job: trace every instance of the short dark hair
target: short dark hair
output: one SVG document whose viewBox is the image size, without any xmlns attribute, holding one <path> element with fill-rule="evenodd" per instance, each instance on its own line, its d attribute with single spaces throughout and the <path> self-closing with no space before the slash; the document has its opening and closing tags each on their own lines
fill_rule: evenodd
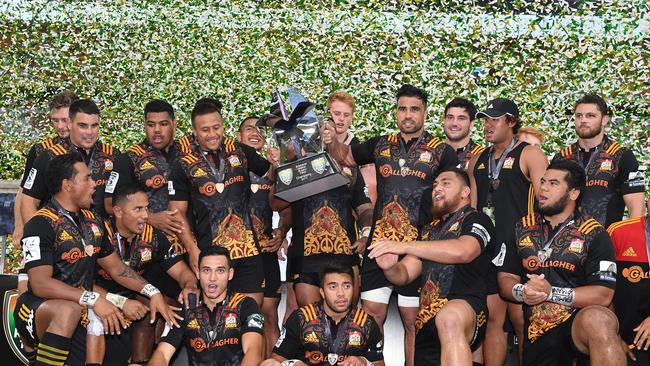
<svg viewBox="0 0 650 366">
<path fill-rule="evenodd" d="M 115 206 L 119 205 L 128 200 L 128 196 L 138 193 L 145 193 L 145 191 L 140 187 L 136 185 L 127 185 L 119 188 L 113 193 L 112 198 L 112 205 Z"/>
<path fill-rule="evenodd" d="M 213 245 L 201 250 L 198 260 L 199 268 L 203 258 L 210 256 L 222 256 L 226 257 L 229 269 L 233 265 L 229 255 L 229 251 L 224 247 L 216 245 Z"/>
<path fill-rule="evenodd" d="M 576 189 L 580 191 L 580 195 L 576 203 L 579 204 L 582 198 L 582 194 L 586 185 L 586 174 L 584 168 L 575 162 L 571 160 L 559 160 L 551 162 L 548 166 L 546 170 L 550 170 L 550 169 L 562 171 L 567 173 L 565 179 L 570 190 L 571 189 Z"/>
<path fill-rule="evenodd" d="M 252 115 L 244 118 L 240 123 L 238 128 L 238 132 L 241 132 L 243 126 L 246 121 L 252 119 L 259 120 L 260 118 L 260 117 Z"/>
<path fill-rule="evenodd" d="M 466 171 L 465 170 L 455 166 L 450 166 L 452 167 L 447 167 L 439 171 L 438 175 L 439 175 L 446 172 L 451 172 L 455 174 L 463 183 L 466 186 L 471 187 L 470 184 L 470 180 L 468 175 Z"/>
<path fill-rule="evenodd" d="M 217 108 L 219 113 L 221 114 L 223 107 L 223 103 L 219 100 L 216 98 L 208 97 L 204 97 L 200 99 L 195 103 L 195 106 L 199 104 L 207 103 L 212 104 Z"/>
<path fill-rule="evenodd" d="M 475 105 L 469 100 L 464 98 L 456 97 L 449 102 L 445 107 L 444 114 L 446 115 L 450 108 L 463 108 L 469 115 L 470 121 L 474 121 L 476 117 L 477 109 Z"/>
<path fill-rule="evenodd" d="M 217 113 L 221 115 L 220 109 L 218 107 L 211 103 L 197 103 L 194 107 L 191 113 L 191 118 L 192 126 L 194 126 L 195 120 L 196 117 L 213 113 Z"/>
<path fill-rule="evenodd" d="M 167 112 L 171 120 L 175 120 L 175 114 L 173 106 L 165 100 L 155 99 L 150 101 L 146 104 L 144 108 L 144 112 L 145 118 L 148 113 L 152 113 Z"/>
<path fill-rule="evenodd" d="M 428 102 L 428 95 L 426 91 L 422 89 L 416 87 L 410 84 L 404 84 L 399 89 L 396 94 L 396 102 L 402 97 L 415 97 L 421 100 L 425 106 Z"/>
<path fill-rule="evenodd" d="M 595 104 L 598 108 L 602 115 L 609 115 L 608 107 L 606 101 L 596 93 L 590 93 L 586 94 L 576 101 L 574 108 L 574 112 L 578 105 L 583 104 Z"/>
<path fill-rule="evenodd" d="M 50 111 L 61 108 L 68 107 L 75 101 L 80 98 L 73 92 L 69 90 L 64 90 L 55 95 L 52 100 L 49 104 L 49 109 Z"/>
<path fill-rule="evenodd" d="M 325 276 L 328 274 L 334 273 L 341 274 L 346 274 L 350 276 L 353 283 L 354 283 L 354 273 L 352 267 L 348 265 L 345 265 L 339 262 L 330 262 L 325 265 L 321 271 L 320 276 L 320 287 L 324 289 L 325 282 L 324 284 Z"/>
<path fill-rule="evenodd" d="M 98 106 L 92 100 L 88 99 L 80 99 L 75 101 L 70 105 L 69 110 L 69 115 L 70 119 L 74 119 L 75 115 L 80 112 L 91 115 L 101 115 Z"/>
<path fill-rule="evenodd" d="M 512 128 L 513 134 L 517 134 L 522 124 L 520 117 L 517 117 L 507 114 L 505 115 L 507 123 L 515 122 L 515 124 Z"/>
<path fill-rule="evenodd" d="M 74 167 L 75 164 L 80 162 L 84 164 L 84 161 L 80 154 L 76 153 L 68 153 L 54 157 L 50 162 L 46 170 L 46 174 L 49 190 L 51 195 L 54 195 L 61 191 L 63 179 L 73 179 L 77 172 Z"/>
</svg>

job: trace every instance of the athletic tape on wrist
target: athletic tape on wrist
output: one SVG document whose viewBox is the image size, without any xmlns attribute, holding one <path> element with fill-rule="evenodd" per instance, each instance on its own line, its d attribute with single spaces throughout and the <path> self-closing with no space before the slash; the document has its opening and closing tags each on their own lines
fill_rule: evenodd
<svg viewBox="0 0 650 366">
<path fill-rule="evenodd" d="M 512 295 L 515 300 L 519 302 L 523 302 L 523 294 L 525 286 L 523 284 L 519 283 L 519 284 L 514 285 L 512 289 Z"/>
<path fill-rule="evenodd" d="M 96 302 L 99 299 L 100 295 L 99 293 L 90 291 L 84 291 L 78 302 L 81 305 L 85 305 L 89 307 L 92 307 Z"/>
<path fill-rule="evenodd" d="M 125 297 L 117 294 L 111 293 L 106 294 L 106 299 L 117 307 L 121 309 L 123 309 L 123 307 L 128 299 Z"/>
<path fill-rule="evenodd" d="M 160 290 L 159 290 L 154 286 L 152 284 L 148 284 L 144 286 L 140 292 L 141 294 L 150 298 L 154 295 L 160 293 Z"/>
<path fill-rule="evenodd" d="M 572 288 L 565 288 L 557 287 L 553 286 L 549 295 L 547 301 L 562 305 L 571 307 L 574 300 L 575 294 L 575 290 Z"/>
</svg>

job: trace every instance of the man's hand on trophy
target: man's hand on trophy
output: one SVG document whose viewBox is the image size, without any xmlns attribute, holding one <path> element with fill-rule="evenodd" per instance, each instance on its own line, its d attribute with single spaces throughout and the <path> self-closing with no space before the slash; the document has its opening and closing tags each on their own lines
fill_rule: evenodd
<svg viewBox="0 0 650 366">
<path fill-rule="evenodd" d="M 272 146 L 268 143 L 266 147 L 267 149 L 267 160 L 273 165 L 277 167 L 279 165 L 280 157 L 280 149 L 276 146 Z"/>
<path fill-rule="evenodd" d="M 332 143 L 336 135 L 336 131 L 334 126 L 333 125 L 329 123 L 325 123 L 322 128 L 321 131 L 322 140 L 324 144 L 328 145 Z"/>
</svg>

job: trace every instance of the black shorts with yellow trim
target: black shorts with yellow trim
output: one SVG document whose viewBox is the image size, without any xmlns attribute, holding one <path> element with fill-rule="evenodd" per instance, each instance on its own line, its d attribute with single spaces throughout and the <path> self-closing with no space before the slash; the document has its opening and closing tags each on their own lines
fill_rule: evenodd
<svg viewBox="0 0 650 366">
<path fill-rule="evenodd" d="M 36 296 L 29 292 L 24 292 L 17 300 L 14 315 L 14 320 L 16 328 L 21 337 L 33 346 L 39 343 L 36 328 L 36 310 L 47 300 Z"/>
<path fill-rule="evenodd" d="M 564 322 L 552 328 L 532 342 L 527 339 L 524 343 L 522 366 L 571 366 L 578 357 L 582 355 L 573 342 L 571 328 L 577 312 L 575 312 L 571 317 Z"/>
<path fill-rule="evenodd" d="M 254 255 L 256 256 L 247 257 L 233 260 L 234 275 L 229 285 L 230 290 L 242 293 L 258 293 L 263 292 L 264 278 L 264 264 L 261 255 Z"/>
<path fill-rule="evenodd" d="M 281 298 L 281 292 L 280 290 L 281 284 L 280 267 L 278 261 L 277 252 L 272 252 L 270 253 L 263 253 L 261 254 L 264 267 L 264 283 L 263 285 L 264 297 L 269 298 Z"/>
<path fill-rule="evenodd" d="M 441 361 L 440 356 L 441 349 L 434 317 L 431 319 L 417 332 L 415 342 L 415 366 L 421 366 L 440 365 Z M 486 301 L 475 297 L 464 297 L 459 299 L 466 301 L 474 311 L 476 317 L 473 337 L 469 344 L 472 351 L 477 350 L 484 340 L 487 326 L 488 312 Z"/>
</svg>

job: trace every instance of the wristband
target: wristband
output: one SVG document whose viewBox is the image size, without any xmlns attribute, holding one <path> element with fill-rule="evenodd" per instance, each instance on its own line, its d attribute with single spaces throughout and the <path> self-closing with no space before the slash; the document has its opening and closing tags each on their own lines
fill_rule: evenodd
<svg viewBox="0 0 650 366">
<path fill-rule="evenodd" d="M 369 237 L 370 232 L 371 228 L 367 226 L 365 227 L 363 227 L 361 231 L 361 237 Z"/>
<path fill-rule="evenodd" d="M 125 304 L 128 299 L 125 297 L 117 294 L 111 293 L 107 293 L 106 298 L 106 299 L 120 309 L 124 309 L 123 308 Z"/>
<path fill-rule="evenodd" d="M 547 298 L 547 301 L 566 306 L 571 307 L 575 296 L 575 292 L 573 288 L 565 288 L 557 287 L 553 286 Z"/>
<path fill-rule="evenodd" d="M 300 361 L 301 360 L 295 359 L 289 359 L 291 360 L 286 360 L 281 363 L 281 366 L 292 366 L 296 363 Z"/>
<path fill-rule="evenodd" d="M 140 294 L 141 294 L 149 298 L 150 298 L 154 295 L 160 293 L 160 292 L 161 291 L 151 284 L 148 284 L 144 286 L 140 292 Z"/>
<path fill-rule="evenodd" d="M 100 295 L 99 293 L 90 291 L 84 291 L 78 302 L 81 305 L 85 305 L 89 307 L 92 307 L 96 302 L 99 299 Z"/>
<path fill-rule="evenodd" d="M 523 294 L 525 286 L 524 284 L 518 283 L 513 286 L 512 291 L 512 295 L 515 300 L 519 302 L 523 302 Z"/>
<path fill-rule="evenodd" d="M 28 281 L 28 274 L 26 273 L 19 273 L 18 276 L 18 282 Z"/>
</svg>

